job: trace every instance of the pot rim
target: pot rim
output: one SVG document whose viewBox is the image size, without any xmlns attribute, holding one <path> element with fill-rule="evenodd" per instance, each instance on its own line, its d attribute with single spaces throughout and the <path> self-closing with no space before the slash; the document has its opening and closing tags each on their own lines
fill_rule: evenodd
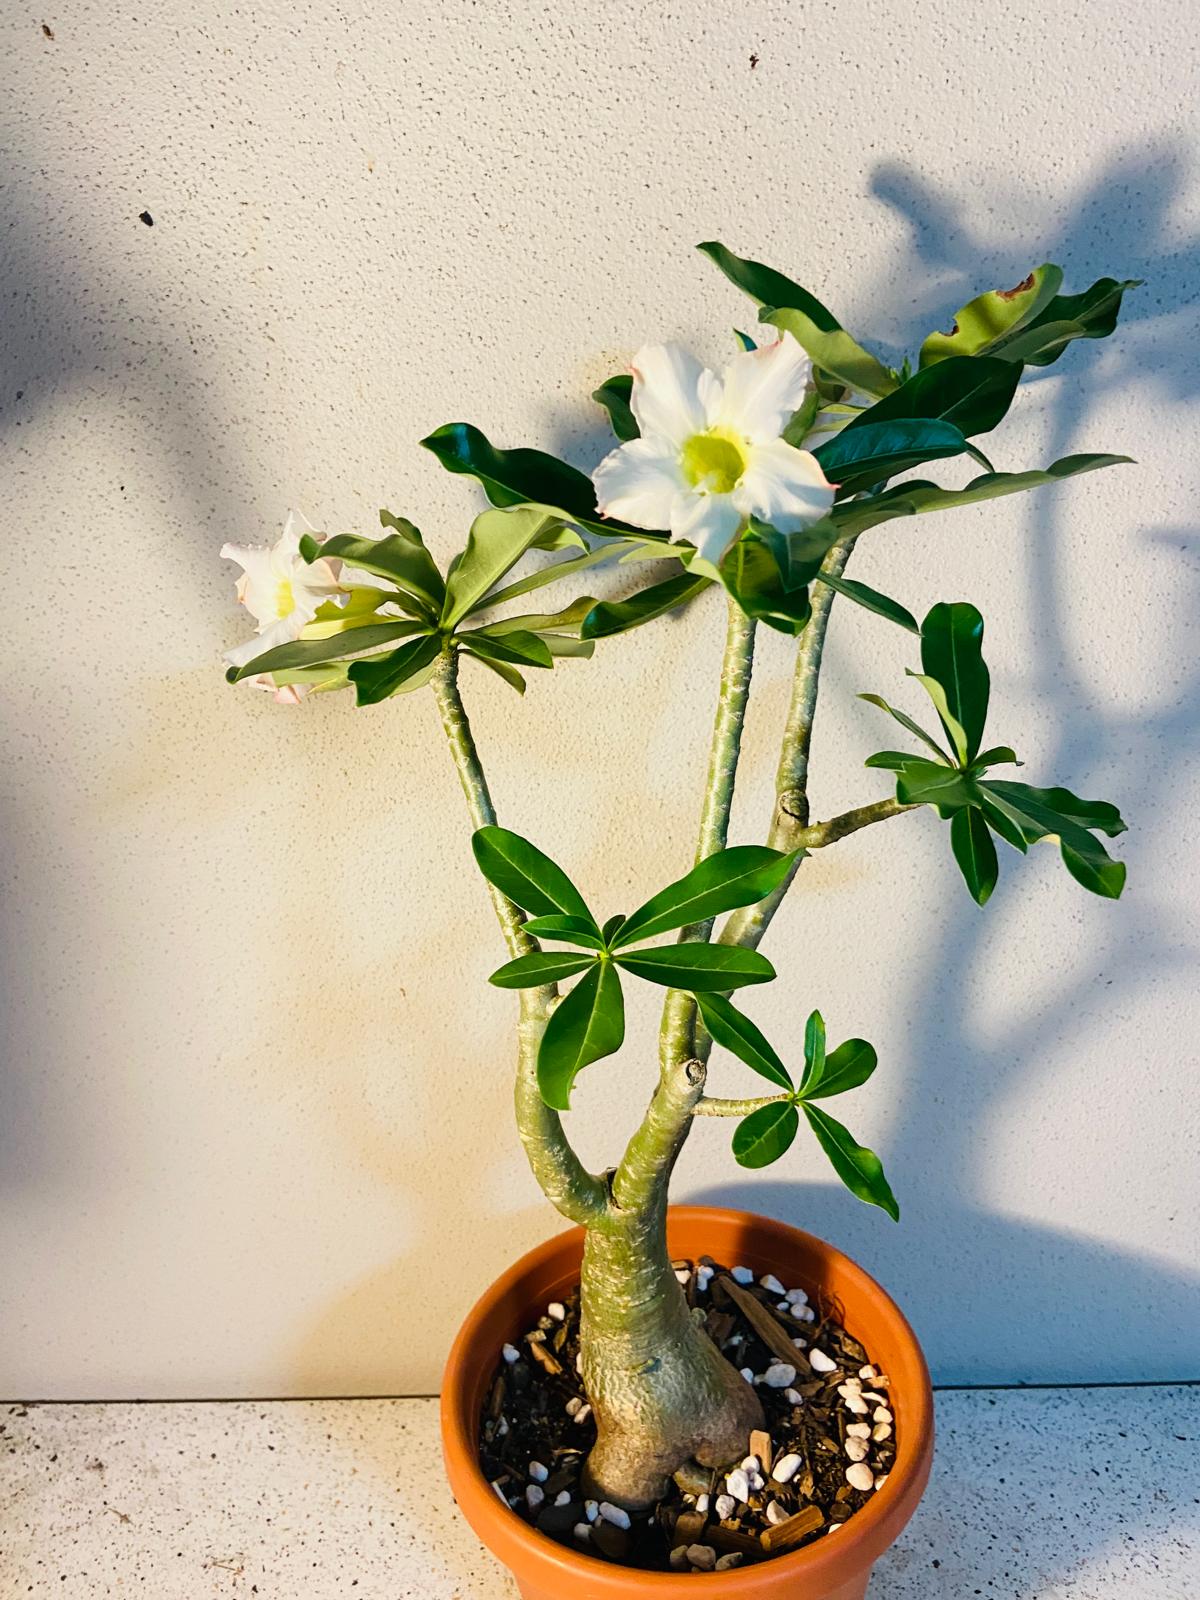
<svg viewBox="0 0 1200 1600">
<path fill-rule="evenodd" d="M 869 1304 L 871 1321 L 888 1324 L 893 1342 L 907 1348 L 908 1382 L 892 1396 L 901 1424 L 897 1430 L 897 1455 L 885 1485 L 830 1538 L 750 1566 L 721 1572 L 724 1595 L 748 1597 L 803 1581 L 815 1593 L 823 1582 L 835 1588 L 850 1572 L 865 1571 L 890 1547 L 916 1508 L 929 1475 L 933 1446 L 933 1395 L 925 1359 L 915 1334 L 898 1306 L 870 1274 L 832 1245 L 795 1227 L 740 1209 L 684 1205 L 669 1207 L 669 1222 L 695 1228 L 742 1225 L 751 1244 L 799 1247 L 837 1264 L 839 1276 L 849 1285 L 842 1302 Z M 519 1299 L 523 1282 L 555 1257 L 582 1257 L 584 1229 L 576 1226 L 550 1238 L 518 1258 L 475 1303 L 453 1343 L 444 1372 L 440 1407 L 444 1452 L 452 1488 L 462 1513 L 489 1550 L 498 1553 L 486 1530 L 493 1530 L 512 1556 L 497 1555 L 505 1564 L 537 1582 L 591 1587 L 575 1591 L 618 1596 L 636 1586 L 667 1599 L 695 1593 L 695 1572 L 659 1572 L 608 1562 L 578 1552 L 537 1531 L 500 1501 L 479 1465 L 478 1404 L 467 1403 L 480 1381 L 479 1346 L 487 1325 L 506 1301 Z M 747 1248 L 748 1265 L 755 1265 L 754 1250 Z M 777 1266 L 758 1264 L 757 1271 L 777 1270 Z"/>
</svg>

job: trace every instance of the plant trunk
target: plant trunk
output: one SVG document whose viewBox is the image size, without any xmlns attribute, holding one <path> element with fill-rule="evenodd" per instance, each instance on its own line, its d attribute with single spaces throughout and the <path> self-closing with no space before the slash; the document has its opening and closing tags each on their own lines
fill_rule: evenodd
<svg viewBox="0 0 1200 1600">
<path fill-rule="evenodd" d="M 708 1469 L 728 1466 L 747 1454 L 749 1433 L 762 1425 L 763 1413 L 755 1391 L 719 1352 L 704 1330 L 704 1313 L 690 1308 L 668 1258 L 666 1239 L 667 1188 L 670 1174 L 704 1084 L 703 1064 L 693 1060 L 663 1075 L 645 1121 L 612 1181 L 610 1206 L 587 1230 L 581 1279 L 581 1372 L 598 1428 L 598 1438 L 587 1464 L 585 1483 L 591 1495 L 631 1510 L 652 1506 L 662 1496 L 672 1475 L 690 1461 Z"/>
</svg>

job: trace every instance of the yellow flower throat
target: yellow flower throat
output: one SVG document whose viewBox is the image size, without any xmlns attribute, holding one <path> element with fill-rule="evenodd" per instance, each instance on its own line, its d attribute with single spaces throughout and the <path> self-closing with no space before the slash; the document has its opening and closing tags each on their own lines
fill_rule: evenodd
<svg viewBox="0 0 1200 1600">
<path fill-rule="evenodd" d="M 690 437 L 683 446 L 680 459 L 683 472 L 691 485 L 716 494 L 726 494 L 732 491 L 740 480 L 746 468 L 743 439 L 726 429 L 714 428 Z"/>
</svg>

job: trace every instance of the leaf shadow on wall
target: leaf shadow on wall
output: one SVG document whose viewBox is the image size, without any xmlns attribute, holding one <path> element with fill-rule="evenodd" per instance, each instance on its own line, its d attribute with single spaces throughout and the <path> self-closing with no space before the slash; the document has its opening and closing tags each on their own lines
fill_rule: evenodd
<svg viewBox="0 0 1200 1600">
<path fill-rule="evenodd" d="M 1198 1376 L 1195 1337 L 1200 1324 L 1200 1273 L 1050 1225 L 996 1213 L 986 1198 L 994 1150 L 1019 1123 L 1021 1099 L 1079 1008 L 1102 1026 L 1195 971 L 1196 953 L 1182 902 L 1150 898 L 1138 881 L 1153 854 L 1174 842 L 1138 828 L 1139 817 L 1186 814 L 1187 768 L 1200 750 L 1200 670 L 1180 639 L 1195 611 L 1196 528 L 1142 526 L 1137 545 L 1181 552 L 1178 610 L 1162 618 L 1160 697 L 1121 705 L 1099 703 L 1071 651 L 1061 499 L 1050 493 L 1026 503 L 1024 547 L 1032 631 L 1043 643 L 1028 669 L 1055 739 L 1038 768 L 1080 791 L 1115 799 L 1132 825 L 1116 850 L 1130 865 L 1130 888 L 1117 907 L 1081 895 L 1079 947 L 1047 951 L 1050 982 L 991 1029 L 980 1028 L 972 1003 L 1001 918 L 1022 892 L 1022 876 L 1048 869 L 1002 849 L 1001 885 L 984 913 L 972 906 L 946 857 L 944 921 L 920 932 L 924 956 L 900 976 L 913 1025 L 898 1105 L 878 1143 L 905 1213 L 898 1228 L 830 1183 L 726 1181 L 687 1195 L 699 1203 L 750 1206 L 831 1239 L 875 1273 L 904 1307 L 925 1344 L 936 1383 L 1193 1380 Z M 872 191 L 912 223 L 912 260 L 893 264 L 902 282 L 933 274 L 943 286 L 917 307 L 909 333 L 919 336 L 986 283 L 1018 282 L 1035 258 L 1063 262 L 1076 285 L 1114 269 L 1149 281 L 1129 299 L 1119 338 L 1126 343 L 1112 380 L 1152 406 L 1183 402 L 1200 392 L 1193 341 L 1180 338 L 1180 312 L 1200 289 L 1200 239 L 1173 246 L 1169 221 L 1184 180 L 1180 153 L 1159 146 L 1109 166 L 1064 212 L 1057 235 L 999 249 L 973 233 L 957 200 L 895 163 L 877 168 Z M 1097 346 L 1083 344 L 1062 358 L 1078 369 L 1057 406 L 1047 459 L 1097 447 L 1085 426 L 1101 380 L 1084 365 Z M 972 1545 L 965 1578 L 1011 1584 L 1011 1550 L 983 1540 Z M 1095 1523 L 1087 1537 L 1095 1556 L 1129 1536 L 1128 1502 Z M 1089 1105 L 1083 1098 L 1061 1145 L 1101 1169 L 1106 1149 L 1088 1149 Z M 1042 1584 L 1066 1575 L 1064 1549 L 1050 1534 L 1029 1556 Z M 1090 948 L 1099 920 L 1116 915 L 1123 924 L 1100 973 Z M 954 1106 L 951 1139 L 930 1147 L 925 1118 L 942 1103 Z M 835 655 L 829 688 L 840 694 L 857 687 Z M 1139 1090 L 1133 1086 L 1126 1115 L 1136 1125 Z M 875 1582 L 888 1593 L 885 1562 Z"/>
</svg>

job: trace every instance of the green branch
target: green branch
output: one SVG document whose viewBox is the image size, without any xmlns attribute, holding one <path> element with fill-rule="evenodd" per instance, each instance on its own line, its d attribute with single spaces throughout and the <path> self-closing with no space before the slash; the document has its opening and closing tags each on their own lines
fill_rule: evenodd
<svg viewBox="0 0 1200 1600">
<path fill-rule="evenodd" d="M 557 1112 L 545 1105 L 538 1088 L 536 1068 L 539 1046 L 556 990 L 552 987 L 522 991 L 518 1030 L 519 1050 L 514 1102 L 519 1132 L 532 1172 L 546 1196 L 570 1220 L 585 1225 L 596 1220 L 607 1208 L 607 1190 L 603 1180 L 585 1169 L 569 1143 Z M 474 828 L 495 824 L 496 814 L 457 683 L 458 662 L 455 652 L 445 652 L 430 679 L 443 725 L 468 806 Z M 514 958 L 537 948 L 524 928 L 521 911 L 490 883 L 489 891 L 508 950 Z"/>
<path fill-rule="evenodd" d="M 791 1100 L 791 1095 L 785 1092 L 776 1095 L 742 1098 L 702 1097 L 694 1106 L 692 1115 L 716 1117 L 744 1117 L 764 1107 L 778 1103 L 785 1103 Z"/>
<path fill-rule="evenodd" d="M 839 815 L 826 822 L 811 825 L 803 829 L 798 836 L 799 847 L 809 851 L 827 846 L 867 826 L 919 808 L 916 804 L 904 804 L 892 797 L 868 804 Z"/>
</svg>

